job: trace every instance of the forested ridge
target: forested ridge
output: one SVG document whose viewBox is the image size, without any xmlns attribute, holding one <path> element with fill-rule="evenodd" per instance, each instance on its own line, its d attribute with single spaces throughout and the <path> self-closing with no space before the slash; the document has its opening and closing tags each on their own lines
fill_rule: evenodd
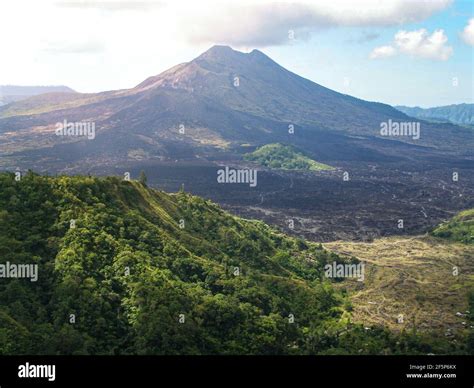
<svg viewBox="0 0 474 388">
<path fill-rule="evenodd" d="M 466 352 L 464 345 L 456 348 L 421 337 L 415 332 L 396 335 L 383 328 L 366 328 L 350 322 L 350 301 L 344 291 L 336 291 L 328 280 L 322 278 L 325 263 L 344 260 L 316 244 L 283 235 L 261 222 L 245 220 L 230 215 L 210 201 L 184 193 L 168 194 L 149 188 L 143 183 L 112 177 L 47 177 L 28 172 L 18 182 L 13 173 L 0 173 L 0 263 L 38 263 L 38 280 L 0 278 L 0 354 L 341 354 L 385 354 L 441 352 Z"/>
</svg>

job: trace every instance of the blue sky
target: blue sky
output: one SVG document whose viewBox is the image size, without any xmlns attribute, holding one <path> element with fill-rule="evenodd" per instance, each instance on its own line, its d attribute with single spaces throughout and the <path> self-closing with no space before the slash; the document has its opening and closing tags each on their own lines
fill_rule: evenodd
<svg viewBox="0 0 474 388">
<path fill-rule="evenodd" d="M 364 99 L 392 104 L 428 107 L 473 101 L 474 0 L 311 0 L 278 1 L 266 0 L 217 1 L 209 0 L 121 0 L 5 0 L 0 3 L 0 45 L 2 53 L 0 64 L 0 84 L 31 85 L 67 85 L 81 92 L 92 92 L 133 87 L 148 77 L 159 73 L 176 64 L 191 60 L 214 44 L 227 44 L 238 50 L 247 51 L 258 48 L 286 68 L 329 88 Z"/>
<path fill-rule="evenodd" d="M 474 48 L 465 43 L 460 37 L 460 33 L 473 15 L 474 1 L 456 1 L 447 9 L 421 22 L 386 28 L 337 28 L 313 34 L 310 40 L 287 46 L 271 47 L 263 50 L 274 59 L 292 71 L 334 90 L 367 100 L 388 103 L 392 105 L 402 105 L 427 107 L 463 103 L 474 103 L 473 73 L 474 69 L 473 52 Z M 453 48 L 453 54 L 446 60 L 436 60 L 405 55 L 399 55 L 384 59 L 370 59 L 369 56 L 374 47 L 390 43 L 399 30 L 418 30 L 424 28 L 430 32 L 443 28 L 448 39 L 448 45 Z M 458 79 L 457 86 L 453 85 L 454 76 Z"/>
</svg>

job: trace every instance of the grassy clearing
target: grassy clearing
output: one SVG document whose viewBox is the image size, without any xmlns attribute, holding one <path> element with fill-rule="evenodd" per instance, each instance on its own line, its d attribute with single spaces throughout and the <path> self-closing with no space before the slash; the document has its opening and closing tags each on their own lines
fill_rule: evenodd
<svg viewBox="0 0 474 388">
<path fill-rule="evenodd" d="M 342 255 L 354 256 L 366 263 L 364 282 L 358 282 L 351 279 L 338 283 L 338 287 L 345 288 L 349 291 L 353 305 L 352 320 L 368 325 L 384 325 L 395 331 L 406 329 L 451 331 L 454 335 L 467 333 L 469 323 L 465 315 L 468 308 L 468 291 L 474 289 L 474 246 L 427 236 L 408 238 L 393 237 L 380 239 L 370 243 L 340 241 L 324 244 L 325 248 Z M 403 323 L 398 323 L 398 315 L 403 313 Z M 459 269 L 459 275 L 453 275 L 454 267 Z"/>
</svg>

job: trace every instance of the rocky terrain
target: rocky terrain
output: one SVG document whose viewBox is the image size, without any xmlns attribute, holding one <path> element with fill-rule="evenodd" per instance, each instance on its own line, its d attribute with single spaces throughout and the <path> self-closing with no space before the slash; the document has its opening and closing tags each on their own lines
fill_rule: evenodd
<svg viewBox="0 0 474 388">
<path fill-rule="evenodd" d="M 122 175 L 129 170 L 135 178 L 144 169 L 152 186 L 175 192 L 184 185 L 187 191 L 212 199 L 234 213 L 250 218 L 262 219 L 287 231 L 314 240 L 356 239 L 365 240 L 387 235 L 422 233 L 461 210 L 473 206 L 474 137 L 471 129 L 447 123 L 432 123 L 410 117 L 388 105 L 365 101 L 333 91 L 288 71 L 258 50 L 243 54 L 225 46 L 214 46 L 200 56 L 147 79 L 134 88 L 93 94 L 69 93 L 50 93 L 11 103 L 0 108 L 0 170 L 30 170 L 42 173 Z M 335 168 L 334 171 L 285 171 L 263 167 L 244 160 L 246 154 L 271 143 L 291 144 L 313 160 Z M 217 185 L 216 172 L 222 166 L 259 169 L 258 185 L 252 188 L 241 184 Z M 420 136 L 382 136 L 380 124 L 389 122 L 420 123 Z M 84 136 L 56 136 L 57 125 L 66 121 L 72 123 L 93 123 L 95 132 L 91 140 Z M 294 220 L 294 228 L 288 229 L 288 219 Z M 397 227 L 400 219 L 404 220 L 403 228 Z"/>
</svg>

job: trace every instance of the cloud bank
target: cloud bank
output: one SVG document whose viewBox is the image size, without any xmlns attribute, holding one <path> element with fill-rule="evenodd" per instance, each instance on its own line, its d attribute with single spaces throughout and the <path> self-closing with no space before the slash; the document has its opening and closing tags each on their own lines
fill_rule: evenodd
<svg viewBox="0 0 474 388">
<path fill-rule="evenodd" d="M 288 44 L 288 32 L 293 31 L 296 39 L 300 37 L 309 37 L 312 32 L 333 27 L 387 27 L 422 21 L 434 14 L 445 9 L 451 4 L 453 0 L 437 0 L 425 1 L 403 0 L 349 0 L 321 0 L 286 2 L 278 2 L 261 0 L 257 2 L 240 2 L 236 4 L 230 1 L 212 2 L 197 2 L 198 6 L 190 12 L 183 15 L 183 25 L 190 27 L 192 33 L 186 37 L 193 43 L 204 43 L 215 42 L 217 38 L 221 43 L 229 44 L 236 47 L 243 46 L 265 46 Z"/>
</svg>

